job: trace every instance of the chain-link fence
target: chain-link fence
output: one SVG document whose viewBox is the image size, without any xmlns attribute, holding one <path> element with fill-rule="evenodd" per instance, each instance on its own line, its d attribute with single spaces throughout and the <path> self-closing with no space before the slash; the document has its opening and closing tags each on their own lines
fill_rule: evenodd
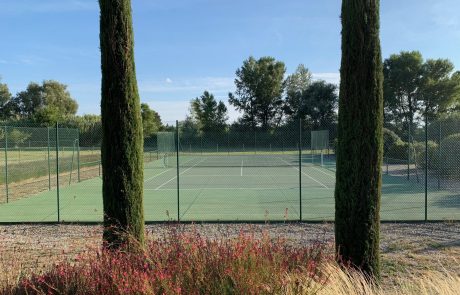
<svg viewBox="0 0 460 295">
<path fill-rule="evenodd" d="M 145 217 L 147 221 L 179 220 L 184 221 L 313 221 L 334 219 L 335 151 L 337 143 L 337 123 L 315 125 L 297 121 L 266 129 L 235 124 L 203 131 L 187 122 L 169 122 L 162 130 L 144 139 L 144 199 Z M 0 222 L 85 221 L 102 221 L 102 169 L 100 162 L 101 128 L 95 127 L 80 129 L 55 127 L 28 127 L 2 126 L 0 130 Z M 384 131 L 384 151 L 381 220 L 460 220 L 460 118 L 450 116 L 445 118 L 433 118 L 423 122 L 398 128 L 388 123 Z"/>
</svg>

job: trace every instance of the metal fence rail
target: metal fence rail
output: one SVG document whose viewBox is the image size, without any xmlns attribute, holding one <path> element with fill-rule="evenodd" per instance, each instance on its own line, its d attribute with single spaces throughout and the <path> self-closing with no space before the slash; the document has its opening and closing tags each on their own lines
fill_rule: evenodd
<svg viewBox="0 0 460 295">
<path fill-rule="evenodd" d="M 202 131 L 181 122 L 168 123 L 161 132 L 144 139 L 144 200 L 146 221 L 318 221 L 334 219 L 335 151 L 337 143 L 336 122 L 323 126 L 312 126 L 298 120 L 265 130 L 260 127 L 255 128 L 233 125 L 216 130 Z M 82 130 L 57 126 L 41 127 L 0 126 L 0 222 L 71 222 L 102 221 L 102 168 L 100 164 L 101 128 Z M 399 129 L 391 124 L 384 129 L 384 159 L 382 169 L 383 182 L 381 212 L 381 220 L 460 220 L 460 118 L 432 118 L 425 123 Z"/>
</svg>

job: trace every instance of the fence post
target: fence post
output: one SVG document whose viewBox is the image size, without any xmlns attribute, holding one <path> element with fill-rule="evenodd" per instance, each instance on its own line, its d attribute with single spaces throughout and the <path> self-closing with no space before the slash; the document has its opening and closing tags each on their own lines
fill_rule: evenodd
<svg viewBox="0 0 460 295">
<path fill-rule="evenodd" d="M 254 153 L 257 154 L 257 137 L 256 133 L 257 134 L 255 130 L 254 133 Z"/>
<path fill-rule="evenodd" d="M 60 193 L 59 174 L 59 133 L 58 128 L 59 130 L 59 125 L 57 121 L 56 124 L 56 132 L 55 130 L 56 138 L 56 174 L 57 180 L 56 178 L 57 188 L 57 221 L 60 222 Z"/>
<path fill-rule="evenodd" d="M 47 127 L 47 136 L 48 146 L 47 150 L 48 158 L 48 176 L 49 192 L 51 189 L 51 171 L 50 154 L 50 129 L 51 128 Z"/>
<path fill-rule="evenodd" d="M 176 120 L 176 169 L 177 189 L 177 219 L 179 223 L 180 221 L 180 190 L 179 171 L 179 137 L 178 120 Z"/>
<path fill-rule="evenodd" d="M 79 129 L 77 129 L 77 160 L 77 174 L 78 182 L 82 181 L 81 180 L 80 175 L 80 146 L 79 141 L 80 137 L 79 136 Z"/>
<path fill-rule="evenodd" d="M 389 175 L 389 164 L 388 157 L 386 157 L 386 162 L 385 160 L 386 164 L 386 174 Z"/>
<path fill-rule="evenodd" d="M 425 114 L 425 221 L 427 221 L 427 211 L 428 203 L 427 205 L 428 199 L 428 189 L 427 191 L 428 185 L 428 116 L 426 112 Z"/>
<path fill-rule="evenodd" d="M 4 127 L 5 133 L 5 181 L 6 197 L 6 201 L 8 204 L 9 200 L 9 196 L 8 179 L 8 140 L 7 126 Z"/>
<path fill-rule="evenodd" d="M 411 179 L 410 178 L 410 169 L 411 151 L 411 125 L 409 120 L 408 125 L 408 156 L 407 173 L 407 180 Z M 417 167 L 414 168 L 417 169 Z"/>
<path fill-rule="evenodd" d="M 442 139 L 441 124 L 441 120 L 438 119 L 439 124 L 438 141 L 439 141 L 438 146 L 439 153 L 438 154 L 438 191 L 441 187 L 441 181 L 442 167 L 442 163 L 441 159 L 442 155 L 441 144 Z"/>
<path fill-rule="evenodd" d="M 302 158 L 302 130 L 301 119 L 299 119 L 299 142 L 298 147 L 299 147 L 298 151 L 299 161 L 298 167 L 299 173 L 299 207 L 300 215 L 299 220 L 302 221 L 302 162 L 301 164 Z"/>
</svg>

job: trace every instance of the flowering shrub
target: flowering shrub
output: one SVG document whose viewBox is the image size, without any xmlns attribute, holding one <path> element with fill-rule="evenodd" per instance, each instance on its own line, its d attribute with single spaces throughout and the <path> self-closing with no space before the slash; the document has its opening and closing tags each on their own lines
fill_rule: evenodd
<svg viewBox="0 0 460 295">
<path fill-rule="evenodd" d="M 3 294 L 276 294 L 283 293 L 287 284 L 292 284 L 288 277 L 296 274 L 308 277 L 316 285 L 321 284 L 327 279 L 320 267 L 334 258 L 327 253 L 327 245 L 317 244 L 310 247 L 297 247 L 291 246 L 281 239 L 271 239 L 267 234 L 260 238 L 255 238 L 254 234 L 241 234 L 236 238 L 206 239 L 195 232 L 189 233 L 180 233 L 173 229 L 169 234 L 159 238 L 149 238 L 143 250 L 137 253 L 129 252 L 124 249 L 113 251 L 98 249 L 77 257 L 75 262 L 67 262 L 56 265 L 43 274 L 36 274 L 19 280 L 19 284 L 4 289 Z"/>
</svg>

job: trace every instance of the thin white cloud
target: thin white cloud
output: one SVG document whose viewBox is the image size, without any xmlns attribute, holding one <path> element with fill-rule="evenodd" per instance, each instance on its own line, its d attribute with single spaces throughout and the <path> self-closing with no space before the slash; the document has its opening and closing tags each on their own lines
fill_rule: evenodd
<svg viewBox="0 0 460 295">
<path fill-rule="evenodd" d="M 430 9 L 430 13 L 435 24 L 441 27 L 445 27 L 449 29 L 460 29 L 460 21 L 458 15 L 458 10 L 451 8 L 458 6 L 458 0 L 439 0 L 435 1 Z"/>
<path fill-rule="evenodd" d="M 7 14 L 30 13 L 56 13 L 61 12 L 84 11 L 93 11 L 98 9 L 97 1 L 87 0 L 68 0 L 64 1 L 60 0 L 44 0 L 40 1 L 32 0 L 17 0 L 13 1 L 9 0 L 0 1 L 0 7 L 2 7 L 0 14 Z"/>
<path fill-rule="evenodd" d="M 206 90 L 213 92 L 232 91 L 234 87 L 234 82 L 233 78 L 221 77 L 202 77 L 204 78 L 184 79 L 175 79 L 173 84 L 172 81 L 169 77 L 168 79 L 159 81 L 160 80 L 143 80 L 139 81 L 139 88 L 141 92 L 148 94 L 171 93 L 176 92 L 180 93 L 187 92 L 194 92 L 199 91 L 200 93 Z M 171 80 L 171 82 L 168 82 L 169 79 Z"/>
<path fill-rule="evenodd" d="M 141 97 L 145 98 L 150 97 L 146 102 L 155 110 L 159 113 L 163 120 L 167 122 L 172 122 L 176 120 L 183 120 L 189 114 L 190 100 L 202 94 L 206 90 L 214 94 L 217 100 L 223 101 L 227 106 L 229 113 L 229 120 L 233 121 L 239 116 L 238 112 L 234 111 L 234 108 L 228 105 L 227 93 L 234 90 L 234 78 L 226 77 L 200 77 L 198 78 L 187 78 L 183 79 L 177 78 L 168 78 L 161 80 L 140 80 L 138 84 Z"/>
<path fill-rule="evenodd" d="M 179 100 L 181 101 L 173 100 L 153 100 L 146 102 L 149 106 L 160 114 L 163 123 L 167 124 L 171 124 L 175 122 L 175 120 L 185 120 L 186 116 L 190 114 L 190 100 Z M 233 108 L 235 107 L 229 105 L 227 99 L 224 97 L 216 97 L 217 100 L 222 100 L 227 107 L 228 112 L 229 122 L 234 122 L 241 114 Z"/>
<path fill-rule="evenodd" d="M 340 73 L 336 72 L 332 72 L 328 73 L 327 72 L 325 73 L 313 73 L 312 75 L 314 80 L 323 80 L 329 83 L 336 84 L 337 86 L 340 82 Z"/>
</svg>

